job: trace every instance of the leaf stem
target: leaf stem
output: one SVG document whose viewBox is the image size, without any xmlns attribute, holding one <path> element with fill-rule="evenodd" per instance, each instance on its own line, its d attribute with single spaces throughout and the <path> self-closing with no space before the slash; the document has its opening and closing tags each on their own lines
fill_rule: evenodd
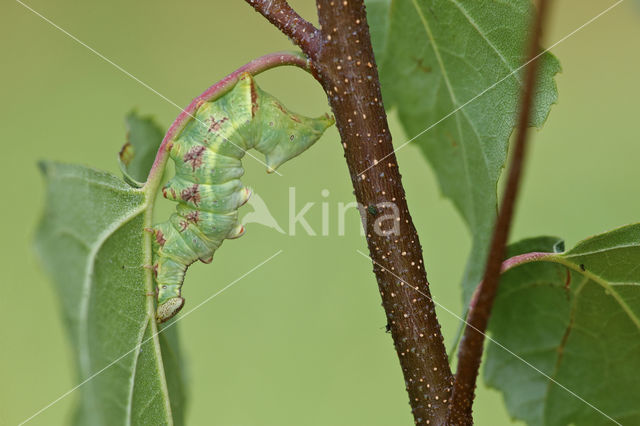
<svg viewBox="0 0 640 426">
<path fill-rule="evenodd" d="M 458 425 L 472 425 L 472 406 L 475 394 L 476 381 L 482 357 L 484 337 L 497 290 L 511 224 L 526 154 L 528 131 L 536 83 L 538 64 L 537 56 L 542 35 L 543 24 L 547 14 L 548 0 L 540 0 L 536 17 L 533 21 L 528 52 L 529 65 L 526 69 L 525 83 L 522 92 L 516 139 L 504 195 L 496 223 L 483 279 L 474 298 L 474 306 L 470 311 L 458 354 L 458 364 L 449 413 L 449 424 Z"/>
<path fill-rule="evenodd" d="M 196 111 L 203 102 L 215 100 L 232 89 L 242 74 L 247 73 L 256 75 L 273 68 L 283 66 L 296 66 L 311 73 L 310 61 L 304 54 L 297 52 L 276 52 L 259 57 L 237 69 L 207 89 L 193 100 L 177 117 L 169 128 L 163 139 L 143 189 L 150 198 L 154 197 L 159 187 L 168 158 L 168 154 L 172 141 L 184 128 L 187 123 L 193 118 Z"/>
<path fill-rule="evenodd" d="M 526 253 L 512 257 L 503 261 L 501 266 L 500 273 L 501 275 L 507 271 L 517 266 L 537 261 L 544 261 L 552 258 L 552 256 L 558 253 L 546 252 L 529 252 L 531 253 Z M 482 288 L 482 281 L 476 288 L 471 298 L 469 305 L 469 313 L 475 309 L 478 301 L 478 296 Z"/>
</svg>

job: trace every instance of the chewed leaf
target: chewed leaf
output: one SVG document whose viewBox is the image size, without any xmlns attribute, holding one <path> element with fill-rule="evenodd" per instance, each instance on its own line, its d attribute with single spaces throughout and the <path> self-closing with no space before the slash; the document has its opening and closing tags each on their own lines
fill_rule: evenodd
<svg viewBox="0 0 640 426">
<path fill-rule="evenodd" d="M 507 155 L 509 138 L 514 127 L 522 83 L 525 43 L 533 10 L 530 0 L 495 1 L 489 0 L 414 0 L 392 2 L 388 0 L 368 0 L 367 5 L 375 52 L 380 71 L 384 101 L 387 108 L 396 107 L 402 124 L 409 138 L 418 137 L 410 144 L 418 146 L 434 169 L 444 195 L 450 198 L 468 225 L 474 243 L 463 281 L 465 303 L 480 280 L 497 208 L 497 184 Z M 554 75 L 561 69 L 558 62 L 551 54 L 544 54 L 541 60 L 532 124 L 541 127 L 557 97 Z M 406 141 L 396 138 L 396 149 Z"/>
<path fill-rule="evenodd" d="M 127 137 L 127 141 L 122 147 L 118 156 L 120 167 L 125 181 L 134 187 L 139 188 L 143 186 L 163 138 L 164 133 L 161 127 L 150 117 L 141 117 L 137 112 L 133 111 L 126 116 Z"/>
<path fill-rule="evenodd" d="M 511 416 L 524 420 L 530 425 L 609 425 L 614 421 L 624 425 L 640 424 L 640 411 L 632 409 L 640 399 L 640 381 L 636 380 L 640 367 L 640 234 L 640 224 L 633 224 L 587 239 L 566 253 L 549 255 L 527 264 L 517 266 L 503 274 L 489 327 L 492 338 L 540 371 L 536 370 L 493 342 L 488 342 L 484 376 L 488 384 L 502 391 Z M 545 251 L 553 252 L 553 242 L 549 240 Z M 532 250 L 542 250 L 539 245 Z"/>
</svg>

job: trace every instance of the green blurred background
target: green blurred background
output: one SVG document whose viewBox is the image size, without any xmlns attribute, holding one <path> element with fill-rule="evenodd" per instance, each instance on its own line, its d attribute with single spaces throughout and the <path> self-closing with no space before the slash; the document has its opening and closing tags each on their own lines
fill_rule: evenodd
<svg viewBox="0 0 640 426">
<path fill-rule="evenodd" d="M 311 151 L 282 169 L 283 177 L 266 175 L 261 165 L 247 157 L 245 181 L 263 198 L 280 225 L 287 230 L 288 188 L 295 186 L 298 209 L 306 202 L 316 202 L 306 218 L 320 234 L 322 201 L 330 204 L 330 236 L 308 236 L 300 227 L 295 238 L 252 223 L 243 239 L 227 242 L 212 265 L 194 265 L 189 272 L 184 293 L 191 308 L 280 249 L 285 252 L 179 323 L 189 374 L 188 425 L 412 425 L 402 377 L 389 335 L 384 332 L 385 319 L 370 263 L 355 251 L 366 248 L 355 209 L 348 212 L 346 236 L 337 236 L 337 204 L 353 201 L 352 190 L 335 127 Z M 75 386 L 73 359 L 52 287 L 33 256 L 32 240 L 43 202 L 43 187 L 35 162 L 45 158 L 81 163 L 118 173 L 116 155 L 125 138 L 124 115 L 134 107 L 167 126 L 178 113 L 177 109 L 17 3 L 9 0 L 0 5 L 2 162 L 0 180 L 3 184 L 0 320 L 0 425 L 15 425 Z M 569 246 L 582 238 L 639 219 L 640 201 L 636 189 L 640 180 L 638 127 L 640 16 L 638 4 L 627 1 L 554 49 L 565 71 L 558 77 L 560 99 L 543 131 L 536 133 L 512 238 L 549 234 L 564 236 Z M 32 7 L 181 106 L 206 87 L 255 56 L 292 47 L 289 41 L 241 0 L 200 2 L 130 1 L 91 2 L 31 0 Z M 435 301 L 457 312 L 461 311 L 459 287 L 469 243 L 466 229 L 450 202 L 440 196 L 433 174 L 414 146 L 398 152 L 409 202 L 423 245 Z M 314 116 L 329 110 L 321 89 L 310 77 L 295 69 L 282 69 L 259 76 L 260 84 L 296 111 Z M 565 0 L 556 2 L 546 45 L 556 42 L 613 3 L 608 1 Z M 481 387 L 475 407 L 477 425 L 511 424 L 497 392 Z M 35 425 L 66 425 L 75 395 L 71 394 L 28 423 Z M 458 320 L 439 308 L 445 336 L 450 343 L 458 327 Z M 307 18 L 316 18 L 312 0 L 290 2 Z M 391 123 L 396 146 L 407 139 L 391 114 Z M 159 214 L 165 215 L 174 206 L 162 201 Z"/>
</svg>

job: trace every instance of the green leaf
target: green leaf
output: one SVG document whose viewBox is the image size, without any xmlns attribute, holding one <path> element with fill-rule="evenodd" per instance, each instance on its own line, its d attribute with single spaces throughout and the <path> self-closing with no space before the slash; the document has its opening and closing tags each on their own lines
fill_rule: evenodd
<svg viewBox="0 0 640 426">
<path fill-rule="evenodd" d="M 638 405 L 640 386 L 637 376 L 640 364 L 640 224 L 633 224 L 587 239 L 565 254 L 552 254 L 529 263 L 517 265 L 503 274 L 489 327 L 493 339 L 551 378 L 546 377 L 491 341 L 487 347 L 484 376 L 487 383 L 502 392 L 510 414 L 532 425 L 612 425 L 608 416 L 623 425 L 640 424 Z M 545 251 L 552 251 L 553 245 L 550 241 Z M 532 248 L 520 246 L 521 250 L 527 251 Z"/>
<path fill-rule="evenodd" d="M 510 244 L 507 248 L 507 252 L 506 259 L 526 253 L 537 252 L 546 252 L 561 253 L 565 251 L 565 241 L 557 237 L 549 236 L 541 236 L 539 237 L 529 238 Z"/>
<path fill-rule="evenodd" d="M 468 301 L 482 274 L 497 209 L 497 183 L 506 159 L 509 138 L 514 128 L 523 76 L 519 67 L 525 62 L 524 53 L 532 7 L 529 0 L 494 1 L 490 0 L 410 0 L 404 1 L 368 0 L 367 5 L 375 52 L 380 72 L 384 101 L 387 108 L 396 107 L 401 122 L 410 138 L 419 135 L 412 143 L 418 146 L 434 169 L 444 195 L 450 198 L 465 220 L 473 237 L 472 249 L 463 281 L 464 301 Z M 558 61 L 548 53 L 541 58 L 539 81 L 531 125 L 542 126 L 557 95 L 554 76 L 560 69 Z"/>
<path fill-rule="evenodd" d="M 146 295 L 153 290 L 151 274 L 142 267 L 151 259 L 150 242 L 143 229 L 150 225 L 150 203 L 143 191 L 132 188 L 113 175 L 80 166 L 46 162 L 41 165 L 46 184 L 46 206 L 36 237 L 36 249 L 46 270 L 52 277 L 61 302 L 70 338 L 75 349 L 78 383 L 86 381 L 78 390 L 80 396 L 75 418 L 76 425 L 161 425 L 182 424 L 183 401 L 180 371 L 175 342 L 174 327 L 159 335 L 155 319 L 153 298 Z"/>
<path fill-rule="evenodd" d="M 150 117 L 141 117 L 137 112 L 133 111 L 126 116 L 127 137 L 127 141 L 120 150 L 118 158 L 120 167 L 125 181 L 134 187 L 138 188 L 142 187 L 146 179 L 164 135 L 162 128 Z"/>
</svg>

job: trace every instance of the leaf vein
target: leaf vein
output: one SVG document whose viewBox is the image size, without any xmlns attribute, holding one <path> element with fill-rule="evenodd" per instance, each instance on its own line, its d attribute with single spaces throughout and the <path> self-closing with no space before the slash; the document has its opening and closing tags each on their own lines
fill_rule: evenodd
<svg viewBox="0 0 640 426">
<path fill-rule="evenodd" d="M 462 14 L 487 44 L 496 54 L 510 72 L 510 76 L 511 74 L 516 79 L 520 86 L 522 86 L 522 81 L 516 70 L 513 68 L 511 66 L 507 60 L 487 36 L 481 29 L 480 27 L 470 15 L 466 9 L 456 0 L 450 0 L 459 10 Z"/>
<path fill-rule="evenodd" d="M 79 347 L 84 346 L 84 351 L 80 349 L 80 367 L 83 372 L 83 377 L 87 377 L 91 374 L 90 367 L 90 361 L 89 328 L 88 330 L 89 322 L 88 318 L 89 312 L 89 303 L 91 295 L 91 288 L 93 281 L 93 272 L 98 253 L 107 239 L 113 235 L 117 230 L 141 213 L 145 212 L 146 206 L 143 204 L 139 207 L 129 211 L 124 214 L 109 227 L 99 234 L 87 257 L 87 268 L 85 272 L 85 279 L 82 286 L 82 296 L 80 301 L 79 318 L 79 332 L 78 341 Z"/>
</svg>

